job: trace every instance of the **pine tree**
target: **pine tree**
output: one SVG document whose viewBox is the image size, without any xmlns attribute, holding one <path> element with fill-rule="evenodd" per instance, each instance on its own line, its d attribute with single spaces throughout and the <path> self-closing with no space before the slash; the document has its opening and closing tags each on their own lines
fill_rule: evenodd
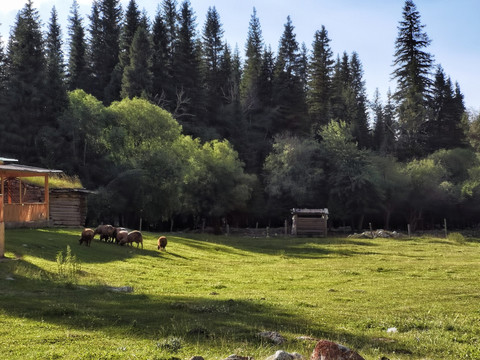
<svg viewBox="0 0 480 360">
<path fill-rule="evenodd" d="M 273 88 L 274 94 L 274 105 L 278 107 L 280 116 L 276 119 L 275 126 L 276 132 L 289 131 L 295 133 L 302 131 L 306 128 L 305 120 L 305 97 L 303 91 L 304 88 L 300 74 L 300 55 L 298 43 L 290 17 L 287 17 L 287 22 L 284 27 L 284 31 L 281 38 L 275 65 Z"/>
<path fill-rule="evenodd" d="M 69 34 L 70 38 L 69 45 L 69 58 L 67 70 L 68 88 L 70 90 L 80 89 L 87 90 L 88 88 L 88 77 L 90 76 L 87 64 L 87 53 L 85 37 L 85 31 L 82 23 L 82 19 L 79 13 L 79 6 L 77 0 L 74 0 L 71 9 L 71 15 L 69 18 Z"/>
<path fill-rule="evenodd" d="M 220 17 L 215 7 L 209 7 L 203 30 L 202 39 L 203 46 L 204 84 L 206 113 L 207 121 L 211 126 L 218 126 L 217 122 L 222 120 L 217 118 L 219 108 L 222 103 L 223 91 L 222 86 L 224 82 L 221 66 L 224 55 L 223 32 L 222 26 L 220 22 Z"/>
<path fill-rule="evenodd" d="M 195 17 L 189 1 L 185 0 L 181 5 L 179 19 L 178 37 L 175 44 L 174 61 L 174 81 L 176 85 L 176 105 L 174 114 L 184 126 L 186 132 L 198 136 L 202 126 L 200 118 L 200 105 L 202 102 L 200 88 L 200 51 L 197 40 Z"/>
<path fill-rule="evenodd" d="M 403 10 L 403 19 L 398 27 L 399 31 L 395 44 L 394 63 L 395 69 L 392 75 L 397 81 L 397 89 L 394 96 L 399 103 L 398 111 L 399 123 L 401 127 L 402 146 L 405 158 L 425 153 L 419 141 L 421 127 L 426 120 L 426 106 L 428 101 L 431 84 L 430 74 L 433 61 L 433 56 L 424 50 L 432 42 L 423 30 L 425 26 L 421 24 L 420 15 L 414 3 L 410 0 L 406 0 Z"/>
<path fill-rule="evenodd" d="M 350 60 L 351 88 L 354 103 L 352 111 L 353 115 L 351 127 L 352 127 L 352 134 L 358 143 L 359 148 L 369 148 L 371 144 L 370 132 L 368 123 L 367 102 L 368 104 L 365 87 L 365 82 L 363 79 L 363 68 L 357 53 L 353 52 Z"/>
<path fill-rule="evenodd" d="M 48 26 L 48 30 L 46 42 L 46 47 L 47 83 L 46 85 L 49 90 L 49 104 L 46 109 L 50 113 L 49 116 L 56 118 L 67 104 L 67 98 L 65 80 L 65 66 L 62 48 L 62 38 L 60 26 L 58 23 L 58 16 L 55 7 L 52 7 L 51 16 Z"/>
<path fill-rule="evenodd" d="M 432 94 L 430 102 L 430 112 L 429 121 L 424 125 L 426 147 L 426 151 L 430 153 L 440 149 L 448 149 L 464 145 L 464 133 L 462 127 L 462 119 L 465 109 L 463 103 L 463 96 L 460 91 L 458 85 L 456 90 L 453 89 L 452 83 L 450 78 L 446 76 L 442 67 L 438 65 L 432 89 Z"/>
<path fill-rule="evenodd" d="M 330 110 L 329 105 L 331 93 L 331 88 L 332 74 L 334 62 L 332 58 L 332 51 L 329 44 L 330 42 L 327 31 L 323 25 L 322 29 L 316 32 L 314 36 L 314 41 L 312 47 L 312 54 L 308 74 L 308 81 L 309 91 L 307 95 L 307 101 L 312 127 L 312 131 L 316 134 L 320 127 L 327 124 L 330 120 L 329 115 Z"/>
<path fill-rule="evenodd" d="M 259 19 L 256 14 L 256 9 L 254 8 L 250 21 L 246 47 L 245 61 L 240 88 L 241 99 L 243 107 L 247 111 L 253 111 L 259 108 L 258 97 L 259 86 L 258 82 L 261 71 L 263 42 L 262 33 Z"/>
<path fill-rule="evenodd" d="M 152 27 L 152 69 L 153 80 L 152 87 L 152 98 L 158 105 L 170 111 L 173 111 L 173 100 L 174 88 L 172 70 L 170 66 L 172 61 L 169 57 L 167 30 L 164 18 L 160 9 L 158 9 Z"/>
<path fill-rule="evenodd" d="M 129 63 L 124 69 L 122 81 L 122 87 L 121 96 L 130 98 L 137 97 L 149 98 L 152 88 L 153 76 L 151 70 L 151 48 L 150 37 L 144 26 L 139 26 L 135 34 L 130 48 Z"/>
<path fill-rule="evenodd" d="M 54 120 L 45 115 L 44 110 L 48 100 L 49 89 L 46 88 L 46 65 L 43 40 L 38 12 L 33 6 L 32 0 L 28 0 L 24 7 L 18 14 L 9 40 L 7 52 L 8 63 L 7 72 L 8 81 L 7 108 L 7 113 L 1 117 L 5 131 L 0 145 L 2 153 L 8 155 L 16 157 L 25 163 L 38 163 L 36 136 L 43 127 L 51 125 Z"/>
<path fill-rule="evenodd" d="M 122 12 L 119 0 L 96 0 L 92 6 L 92 12 L 90 16 L 90 49 L 89 53 L 92 76 L 90 88 L 92 94 L 105 103 L 108 103 L 119 98 L 118 79 L 112 80 L 112 76 L 117 75 L 118 78 L 118 73 L 114 73 L 114 69 L 119 61 L 119 41 L 121 26 L 121 20 Z"/>
<path fill-rule="evenodd" d="M 259 102 L 263 108 L 273 106 L 273 88 L 275 65 L 275 61 L 274 54 L 270 46 L 264 48 L 262 57 L 262 61 L 261 72 L 258 81 L 258 98 Z"/>
<path fill-rule="evenodd" d="M 102 66 L 104 46 L 104 39 L 102 35 L 102 28 L 100 16 L 100 7 L 98 1 L 94 0 L 89 18 L 90 22 L 89 32 L 90 34 L 87 51 L 88 67 L 91 75 L 88 80 L 88 92 L 98 99 L 103 99 L 104 95 L 104 88 L 106 85 L 104 81 L 101 81 L 102 75 Z"/>
<path fill-rule="evenodd" d="M 104 47 L 104 58 L 102 64 L 102 74 L 101 78 L 104 85 L 104 94 L 103 99 L 106 104 L 119 99 L 119 77 L 120 73 L 114 70 L 119 62 L 120 46 L 121 19 L 122 15 L 120 0 L 103 0 L 100 6 L 102 16 L 101 17 L 102 32 Z"/>
<path fill-rule="evenodd" d="M 140 12 L 135 1 L 136 0 L 130 0 L 127 6 L 127 9 L 125 13 L 123 24 L 121 28 L 119 43 L 119 57 L 112 74 L 110 80 L 107 91 L 114 101 L 117 97 L 119 93 L 121 97 L 129 96 L 123 91 L 124 73 L 125 68 L 130 65 L 130 50 L 136 31 L 140 24 Z M 148 28 L 145 24 L 144 29 Z"/>
</svg>

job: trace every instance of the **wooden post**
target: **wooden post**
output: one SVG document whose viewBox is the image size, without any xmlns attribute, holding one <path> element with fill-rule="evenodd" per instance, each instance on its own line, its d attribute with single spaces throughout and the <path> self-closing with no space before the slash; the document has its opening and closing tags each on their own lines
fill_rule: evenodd
<svg viewBox="0 0 480 360">
<path fill-rule="evenodd" d="M 266 229 L 266 236 L 268 239 L 269 235 L 269 226 L 267 226 Z"/>
<path fill-rule="evenodd" d="M 285 238 L 288 234 L 288 223 L 287 219 L 285 219 L 284 224 L 284 232 Z"/>
<path fill-rule="evenodd" d="M 409 237 L 411 237 L 411 229 L 410 224 L 407 224 L 408 236 Z"/>
<path fill-rule="evenodd" d="M 46 219 L 48 223 L 49 221 L 49 189 L 48 174 L 46 174 L 45 177 L 45 190 L 44 197 L 46 212 Z"/>
<path fill-rule="evenodd" d="M 255 235 L 255 237 L 258 237 L 258 222 L 256 222 Z"/>
<path fill-rule="evenodd" d="M 369 227 L 372 240 L 374 237 L 373 230 L 371 222 L 369 222 Z"/>
<path fill-rule="evenodd" d="M 0 258 L 4 258 L 5 248 L 5 234 L 4 221 L 3 202 L 3 194 L 4 193 L 0 194 Z"/>
</svg>

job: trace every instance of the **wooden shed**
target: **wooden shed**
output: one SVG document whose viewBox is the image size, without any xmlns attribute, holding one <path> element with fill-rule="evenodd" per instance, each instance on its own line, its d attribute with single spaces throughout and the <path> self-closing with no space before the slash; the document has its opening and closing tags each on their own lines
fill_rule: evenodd
<svg viewBox="0 0 480 360">
<path fill-rule="evenodd" d="M 93 192 L 83 189 L 50 189 L 50 222 L 52 226 L 75 227 L 85 226 L 87 211 L 87 195 Z"/>
<path fill-rule="evenodd" d="M 295 208 L 291 210 L 292 216 L 292 235 L 310 235 L 327 236 L 327 227 L 328 215 L 329 213 L 327 208 L 321 209 L 297 209 Z"/>
</svg>

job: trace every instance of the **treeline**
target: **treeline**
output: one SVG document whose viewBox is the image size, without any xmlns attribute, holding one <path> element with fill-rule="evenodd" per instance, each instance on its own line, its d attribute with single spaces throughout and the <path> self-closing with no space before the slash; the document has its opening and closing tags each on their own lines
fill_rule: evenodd
<svg viewBox="0 0 480 360">
<path fill-rule="evenodd" d="M 234 225 L 251 225 L 258 220 L 272 224 L 282 222 L 291 207 L 329 207 L 333 223 L 362 228 L 367 220 L 377 227 L 419 226 L 431 227 L 448 217 L 457 226 L 475 225 L 478 196 L 480 118 L 467 115 L 459 83 L 454 83 L 427 50 L 430 42 L 413 1 L 405 1 L 393 58 L 393 76 L 398 85 L 383 104 L 378 90 L 371 102 L 366 95 L 361 59 L 357 53 L 333 55 L 327 30 L 322 26 L 313 36 L 311 48 L 297 42 L 292 21 L 288 16 L 276 53 L 263 41 L 260 21 L 253 8 L 244 52 L 230 46 L 223 36 L 222 22 L 214 6 L 209 8 L 203 26 L 198 26 L 196 15 L 189 1 L 162 0 L 152 19 L 132 0 L 122 9 L 119 0 L 94 0 L 88 19 L 82 18 L 77 1 L 73 1 L 65 37 L 53 7 L 45 34 L 37 11 L 29 0 L 17 16 L 6 45 L 0 48 L 0 154 L 18 158 L 24 163 L 62 169 L 69 174 L 79 175 L 85 187 L 99 190 L 90 201 L 90 222 L 119 221 L 127 226 L 142 219 L 150 226 L 189 226 L 205 219 L 215 226 L 226 220 Z"/>
</svg>

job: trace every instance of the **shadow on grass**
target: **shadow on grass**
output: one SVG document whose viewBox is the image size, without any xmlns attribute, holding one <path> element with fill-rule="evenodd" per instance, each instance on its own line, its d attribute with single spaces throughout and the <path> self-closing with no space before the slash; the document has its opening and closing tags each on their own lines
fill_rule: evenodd
<svg viewBox="0 0 480 360">
<path fill-rule="evenodd" d="M 213 297 L 157 296 L 143 294 L 115 292 L 104 286 L 79 286 L 47 280 L 15 275 L 13 280 L 0 279 L 0 286 L 3 290 L 0 294 L 0 312 L 15 317 L 54 324 L 70 329 L 96 332 L 104 332 L 106 336 L 122 338 L 127 336 L 153 340 L 169 337 L 181 337 L 193 343 L 199 341 L 211 341 L 221 339 L 225 342 L 259 344 L 266 342 L 257 335 L 260 331 L 275 331 L 298 334 L 346 342 L 358 348 L 375 346 L 383 348 L 375 339 L 367 336 L 359 336 L 337 328 L 331 328 L 317 321 L 300 316 L 298 313 L 281 308 L 264 299 L 217 299 Z M 34 337 L 48 337 L 48 333 L 40 334 L 33 333 Z M 386 351 L 390 345 L 385 344 Z M 294 339 L 288 341 L 300 341 Z"/>
<path fill-rule="evenodd" d="M 197 248 L 203 250 L 216 250 L 243 256 L 249 253 L 258 253 L 268 255 L 279 255 L 293 258 L 314 259 L 329 256 L 342 256 L 371 255 L 377 253 L 367 250 L 361 248 L 364 247 L 373 247 L 377 245 L 375 243 L 353 239 L 335 238 L 292 238 L 288 237 L 274 238 L 257 238 L 235 237 L 195 235 L 191 237 L 176 237 L 174 241 L 181 243 L 184 245 Z"/>
</svg>

